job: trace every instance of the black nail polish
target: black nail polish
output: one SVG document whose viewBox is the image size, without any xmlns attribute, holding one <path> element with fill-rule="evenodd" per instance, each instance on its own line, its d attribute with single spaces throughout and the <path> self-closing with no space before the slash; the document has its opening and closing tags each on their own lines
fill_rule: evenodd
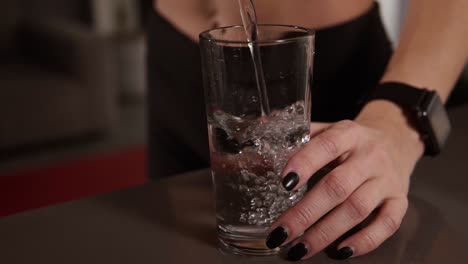
<svg viewBox="0 0 468 264">
<path fill-rule="evenodd" d="M 353 256 L 354 252 L 352 248 L 348 247 L 343 247 L 337 251 L 336 258 L 338 260 L 345 260 Z"/>
<path fill-rule="evenodd" d="M 282 182 L 283 185 L 286 190 L 289 191 L 293 190 L 299 182 L 299 176 L 298 174 L 294 172 L 289 172 L 284 178 Z"/>
<path fill-rule="evenodd" d="M 288 237 L 288 235 L 286 231 L 283 227 L 278 227 L 275 229 L 268 235 L 266 245 L 268 248 L 273 249 L 279 247 L 282 243 L 286 241 Z"/>
<path fill-rule="evenodd" d="M 302 259 L 308 252 L 308 250 L 304 243 L 299 243 L 297 244 L 291 248 L 290 249 L 287 255 L 288 260 L 294 261 L 298 261 Z"/>
</svg>

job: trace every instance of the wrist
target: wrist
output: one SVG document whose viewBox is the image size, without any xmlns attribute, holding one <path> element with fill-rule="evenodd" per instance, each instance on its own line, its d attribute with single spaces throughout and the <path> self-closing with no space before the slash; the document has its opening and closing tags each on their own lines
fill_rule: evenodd
<svg viewBox="0 0 468 264">
<path fill-rule="evenodd" d="M 397 105 L 389 101 L 383 100 L 375 100 L 366 104 L 358 116 L 355 121 L 359 123 L 385 132 L 408 154 L 418 159 L 423 155 L 425 148 L 424 144 L 418 131 L 410 122 L 403 110 Z"/>
</svg>

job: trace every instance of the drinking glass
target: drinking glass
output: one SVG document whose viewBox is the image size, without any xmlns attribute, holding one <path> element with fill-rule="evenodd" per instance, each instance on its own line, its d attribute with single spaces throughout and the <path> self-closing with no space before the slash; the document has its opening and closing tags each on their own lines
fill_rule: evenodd
<svg viewBox="0 0 468 264">
<path fill-rule="evenodd" d="M 314 32 L 300 27 L 280 25 L 258 25 L 259 36 L 255 42 L 247 42 L 243 26 L 236 26 L 213 29 L 200 34 L 200 43 L 208 125 L 212 176 L 215 194 L 218 239 L 222 249 L 229 252 L 247 255 L 275 255 L 280 249 L 268 249 L 265 244 L 268 230 L 272 223 L 284 212 L 299 201 L 306 191 L 304 186 L 296 191 L 288 191 L 282 186 L 280 175 L 289 158 L 309 140 L 311 107 L 310 88 L 314 50 Z"/>
</svg>

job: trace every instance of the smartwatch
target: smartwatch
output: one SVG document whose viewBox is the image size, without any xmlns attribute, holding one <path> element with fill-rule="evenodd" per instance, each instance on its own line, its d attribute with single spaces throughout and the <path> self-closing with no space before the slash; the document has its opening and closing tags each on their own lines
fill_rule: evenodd
<svg viewBox="0 0 468 264">
<path fill-rule="evenodd" d="M 432 156 L 438 156 L 446 144 L 449 135 L 451 130 L 451 124 L 446 110 L 442 101 L 437 92 L 426 89 L 417 88 L 404 83 L 394 82 L 387 82 L 379 85 L 370 97 L 368 101 L 377 100 L 387 100 L 392 102 L 399 106 L 404 112 L 410 124 L 418 131 L 425 146 L 425 155 Z"/>
</svg>

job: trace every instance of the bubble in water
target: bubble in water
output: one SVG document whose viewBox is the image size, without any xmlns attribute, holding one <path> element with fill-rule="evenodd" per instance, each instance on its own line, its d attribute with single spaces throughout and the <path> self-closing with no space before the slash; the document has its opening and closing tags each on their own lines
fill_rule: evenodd
<svg viewBox="0 0 468 264">
<path fill-rule="evenodd" d="M 274 172 L 269 171 L 268 173 L 267 171 L 267 177 L 270 179 L 274 179 L 275 180 L 277 176 Z"/>
<path fill-rule="evenodd" d="M 237 154 L 241 152 L 241 146 L 238 141 L 233 138 L 229 137 L 226 131 L 220 128 L 215 128 L 214 130 L 214 134 L 215 144 L 218 148 L 218 151 L 228 153 Z"/>
<path fill-rule="evenodd" d="M 248 215 L 246 213 L 242 213 L 240 216 L 239 221 L 242 223 L 246 223 L 248 220 Z"/>
<path fill-rule="evenodd" d="M 304 115 L 304 108 L 303 106 L 299 104 L 298 106 L 297 104 L 296 113 L 299 115 Z"/>
<path fill-rule="evenodd" d="M 209 119 L 213 144 L 212 151 L 222 152 L 220 157 L 228 157 L 224 163 L 228 165 L 214 173 L 221 176 L 215 178 L 216 190 L 222 196 L 218 201 L 218 213 L 223 214 L 218 218 L 227 223 L 232 224 L 239 223 L 253 225 L 265 225 L 273 223 L 283 212 L 302 198 L 305 192 L 305 188 L 295 192 L 289 192 L 282 188 L 280 174 L 291 155 L 308 140 L 309 124 L 301 113 L 305 112 L 302 101 L 282 110 L 276 110 L 264 120 L 253 120 L 248 117 L 237 117 L 218 111 L 215 116 Z M 238 169 L 233 170 L 231 165 L 233 159 Z M 230 202 L 233 206 L 229 207 Z"/>
<path fill-rule="evenodd" d="M 249 224 L 255 224 L 257 221 L 257 214 L 253 212 L 249 212 L 248 221 Z"/>
<path fill-rule="evenodd" d="M 239 184 L 238 189 L 240 193 L 244 193 L 248 192 L 248 187 L 244 185 L 240 185 Z"/>
<path fill-rule="evenodd" d="M 264 202 L 264 206 L 267 207 L 271 207 L 271 206 L 273 203 L 273 201 L 269 200 L 265 201 Z"/>
<path fill-rule="evenodd" d="M 263 205 L 261 199 L 257 197 L 253 198 L 251 201 L 251 205 L 255 208 L 259 208 Z"/>
<path fill-rule="evenodd" d="M 261 177 L 256 177 L 254 181 L 255 183 L 255 185 L 260 186 L 265 183 L 265 178 Z M 263 188 L 265 187 L 260 187 L 260 190 Z"/>
<path fill-rule="evenodd" d="M 265 196 L 264 200 L 267 201 L 274 201 L 276 197 L 276 194 L 271 192 L 268 192 Z"/>
<path fill-rule="evenodd" d="M 284 146 L 288 148 L 292 148 L 293 147 L 302 144 L 307 142 L 304 142 L 304 138 L 306 138 L 308 142 L 309 133 L 309 129 L 300 129 L 295 131 L 294 131 L 286 136 L 285 144 Z"/>
<path fill-rule="evenodd" d="M 269 184 L 267 187 L 269 191 L 269 192 L 273 192 L 273 193 L 277 191 L 278 188 L 277 185 L 273 184 Z"/>
<path fill-rule="evenodd" d="M 244 169 L 245 170 L 241 170 L 242 181 L 243 180 L 245 182 L 249 182 L 251 176 L 249 172 L 248 171 Z"/>
</svg>

